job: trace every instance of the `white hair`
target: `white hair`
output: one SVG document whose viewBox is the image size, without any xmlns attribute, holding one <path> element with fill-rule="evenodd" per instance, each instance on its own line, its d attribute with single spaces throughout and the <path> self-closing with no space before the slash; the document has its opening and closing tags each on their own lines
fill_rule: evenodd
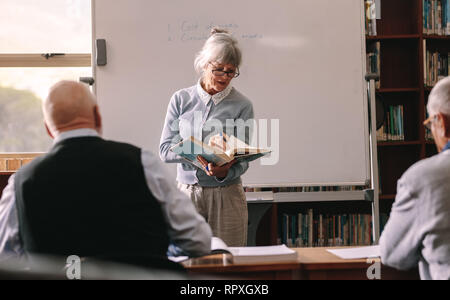
<svg viewBox="0 0 450 300">
<path fill-rule="evenodd" d="M 441 113 L 447 116 L 450 116 L 450 76 L 439 81 L 436 85 L 432 90 L 429 96 L 427 108 L 430 115 L 434 115 L 438 113 Z"/>
<path fill-rule="evenodd" d="M 211 37 L 206 41 L 201 51 L 197 55 L 194 64 L 195 69 L 201 76 L 206 66 L 211 62 L 215 62 L 223 64 L 230 64 L 238 68 L 241 64 L 242 60 L 242 53 L 238 46 L 238 42 L 228 31 L 216 28 L 214 28 L 211 33 Z"/>
</svg>

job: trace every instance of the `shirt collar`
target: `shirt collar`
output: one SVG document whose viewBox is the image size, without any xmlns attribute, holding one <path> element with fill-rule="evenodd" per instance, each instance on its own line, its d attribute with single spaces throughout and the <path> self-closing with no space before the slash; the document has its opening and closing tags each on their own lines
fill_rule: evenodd
<svg viewBox="0 0 450 300">
<path fill-rule="evenodd" d="M 99 135 L 97 131 L 93 129 L 84 128 L 82 129 L 78 129 L 64 132 L 58 135 L 54 140 L 53 144 L 56 144 L 64 140 L 81 137 L 99 137 Z"/>
<path fill-rule="evenodd" d="M 201 79 L 200 79 L 197 84 L 197 91 L 202 101 L 207 105 L 210 100 L 212 99 L 215 105 L 217 105 L 228 96 L 231 92 L 233 88 L 231 84 L 224 90 L 212 96 L 204 90 L 202 86 L 201 85 Z"/>
</svg>

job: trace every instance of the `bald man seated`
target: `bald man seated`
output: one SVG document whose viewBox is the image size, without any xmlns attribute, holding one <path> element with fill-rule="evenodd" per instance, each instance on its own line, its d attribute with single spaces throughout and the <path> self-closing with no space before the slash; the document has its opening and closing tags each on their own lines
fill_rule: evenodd
<svg viewBox="0 0 450 300">
<path fill-rule="evenodd" d="M 45 125 L 54 142 L 51 150 L 24 167 L 11 177 L 0 201 L 0 259 L 27 253 L 100 258 L 123 262 L 140 263 L 144 266 L 150 266 L 148 262 L 158 258 L 165 259 L 169 244 L 173 244 L 189 255 L 198 256 L 210 253 L 211 230 L 209 226 L 197 212 L 189 198 L 179 191 L 157 155 L 128 144 L 114 142 L 101 139 L 102 119 L 94 96 L 85 85 L 64 80 L 53 87 L 43 105 Z"/>
</svg>

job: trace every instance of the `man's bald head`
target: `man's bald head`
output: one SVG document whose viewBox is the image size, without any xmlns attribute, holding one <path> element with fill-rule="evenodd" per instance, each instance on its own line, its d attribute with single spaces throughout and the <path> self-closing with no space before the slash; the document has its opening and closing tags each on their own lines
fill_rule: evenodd
<svg viewBox="0 0 450 300">
<path fill-rule="evenodd" d="M 88 87 L 84 84 L 72 81 L 61 81 L 52 87 L 47 98 L 43 104 L 44 117 L 47 126 L 50 132 L 54 137 L 63 132 L 77 129 L 86 128 L 94 129 L 101 132 L 101 122 L 95 97 L 90 91 Z"/>
</svg>

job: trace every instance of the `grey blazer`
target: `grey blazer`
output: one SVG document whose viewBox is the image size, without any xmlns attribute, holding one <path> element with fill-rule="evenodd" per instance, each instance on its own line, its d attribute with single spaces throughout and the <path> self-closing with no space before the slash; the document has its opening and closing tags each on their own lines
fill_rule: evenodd
<svg viewBox="0 0 450 300">
<path fill-rule="evenodd" d="M 450 149 L 433 157 L 418 162 L 407 171 L 398 182 L 397 195 L 391 214 L 380 239 L 380 244 L 382 263 L 398 269 L 404 270 L 419 266 L 421 279 L 450 279 Z"/>
</svg>

